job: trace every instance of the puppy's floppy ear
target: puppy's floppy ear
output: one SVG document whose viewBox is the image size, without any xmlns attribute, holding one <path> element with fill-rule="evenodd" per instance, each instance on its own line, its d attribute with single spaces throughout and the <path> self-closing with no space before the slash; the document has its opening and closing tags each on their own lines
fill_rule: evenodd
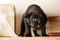
<svg viewBox="0 0 60 40">
<path fill-rule="evenodd" d="M 22 35 L 20 36 L 24 36 L 25 28 L 26 24 L 25 26 L 25 23 L 30 23 L 28 21 L 30 20 L 27 18 L 31 17 L 27 15 L 29 15 L 29 13 L 24 13 L 22 17 L 21 26 L 21 32 L 19 36 Z"/>
<path fill-rule="evenodd" d="M 40 11 L 41 15 L 43 18 L 43 23 L 44 21 L 43 25 L 45 25 L 47 22 L 48 18 L 44 11 L 41 9 Z"/>
<path fill-rule="evenodd" d="M 43 15 L 45 20 L 44 19 L 45 24 L 44 25 L 47 23 L 48 17 L 47 18 L 46 14 Z"/>
<path fill-rule="evenodd" d="M 24 13 L 22 18 L 21 25 L 21 32 L 19 36 L 24 36 L 24 34 L 28 24 L 29 24 L 29 18 L 28 14 Z"/>
<path fill-rule="evenodd" d="M 24 19 L 24 15 L 23 15 L 21 23 L 21 32 L 19 36 L 24 36 L 25 28 Z"/>
</svg>

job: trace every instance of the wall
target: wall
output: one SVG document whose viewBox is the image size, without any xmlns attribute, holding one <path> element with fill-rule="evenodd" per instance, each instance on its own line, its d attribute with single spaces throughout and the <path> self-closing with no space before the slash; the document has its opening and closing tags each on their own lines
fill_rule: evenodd
<svg viewBox="0 0 60 40">
<path fill-rule="evenodd" d="M 60 14 L 60 0 L 0 0 L 0 4 L 14 4 L 16 8 L 16 12 L 19 14 L 23 14 L 29 5 L 33 4 L 37 4 L 41 6 L 41 7 L 49 17 L 50 16 L 60 15 L 59 12 Z"/>
</svg>

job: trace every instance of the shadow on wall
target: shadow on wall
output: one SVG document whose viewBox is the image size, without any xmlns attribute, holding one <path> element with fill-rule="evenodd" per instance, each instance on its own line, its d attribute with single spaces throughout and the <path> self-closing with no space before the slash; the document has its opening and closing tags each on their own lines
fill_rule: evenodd
<svg viewBox="0 0 60 40">
<path fill-rule="evenodd" d="M 20 30 L 21 26 L 20 28 L 21 24 L 22 14 L 16 14 L 16 29 L 15 27 L 16 30 L 15 31 L 18 36 L 20 33 L 21 28 Z"/>
</svg>

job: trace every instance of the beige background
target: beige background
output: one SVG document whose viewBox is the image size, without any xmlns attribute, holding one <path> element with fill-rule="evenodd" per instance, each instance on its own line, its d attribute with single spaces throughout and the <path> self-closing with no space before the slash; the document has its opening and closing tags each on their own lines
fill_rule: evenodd
<svg viewBox="0 0 60 40">
<path fill-rule="evenodd" d="M 50 10 L 49 11 L 47 11 L 49 15 L 49 14 L 53 16 L 56 16 L 56 17 L 53 17 L 53 18 L 49 18 L 49 20 L 47 25 L 47 30 L 48 30 L 48 32 L 51 32 L 51 31 L 53 32 L 53 31 L 56 31 L 57 30 L 59 32 L 58 30 L 59 30 L 59 27 L 60 27 L 60 17 L 57 17 L 57 16 L 60 16 L 59 13 L 60 13 L 60 9 L 59 9 L 60 8 L 59 2 L 60 2 L 60 0 L 50 0 L 48 1 L 50 4 L 51 2 L 54 3 L 52 5 L 55 4 L 56 1 L 56 5 L 54 5 L 51 9 L 51 10 L 53 9 L 53 11 L 50 11 Z M 20 24 L 21 24 L 21 18 L 22 18 L 22 15 L 24 15 L 22 14 L 23 13 L 23 11 L 21 12 L 21 10 L 23 7 L 20 9 L 19 3 L 21 2 L 19 0 L 0 0 L 0 4 L 7 4 L 7 3 L 10 4 L 10 3 L 14 3 L 13 1 L 15 1 L 16 4 L 15 4 L 17 10 L 16 10 L 16 28 L 17 29 L 16 32 L 18 34 L 20 33 Z M 0 40 L 60 40 L 60 37 L 18 37 L 18 38 L 11 38 L 11 37 L 0 37 Z M 43 2 L 42 4 L 44 4 Z M 8 19 L 9 21 L 10 19 Z M 51 26 L 49 27 L 49 25 Z M 57 27 L 56 29 L 55 27 Z M 23 2 L 24 0 L 22 1 Z M 50 8 L 50 6 L 49 7 Z M 56 10 L 58 10 L 56 11 Z M 50 13 L 51 12 L 51 14 Z M 54 13 L 52 14 L 52 13 Z M 56 14 L 54 15 L 54 14 Z M 53 19 L 51 20 L 51 19 Z M 54 22 L 52 23 L 52 22 Z M 13 25 L 13 26 L 15 26 Z M 51 29 L 51 28 L 53 28 Z M 52 31 L 52 30 L 54 30 Z M 47 0 L 46 0 L 47 1 Z M 49 1 L 50 1 L 50 2 Z M 58 3 L 57 2 L 58 2 Z M 17 4 L 18 4 L 18 5 Z M 23 5 L 24 5 L 24 4 Z M 27 5 L 27 4 L 26 4 Z M 57 5 L 58 4 L 58 5 Z M 7 8 L 8 8 L 8 7 Z M 54 8 L 54 9 L 53 8 Z M 23 9 L 24 10 L 24 9 Z M 50 11 L 50 12 L 49 12 Z M 11 17 L 10 18 L 11 18 Z M 53 25 L 52 25 L 53 24 Z M 14 27 L 13 27 L 14 28 Z M 55 28 L 55 29 L 54 29 Z M 49 30 L 50 29 L 50 30 Z"/>
</svg>

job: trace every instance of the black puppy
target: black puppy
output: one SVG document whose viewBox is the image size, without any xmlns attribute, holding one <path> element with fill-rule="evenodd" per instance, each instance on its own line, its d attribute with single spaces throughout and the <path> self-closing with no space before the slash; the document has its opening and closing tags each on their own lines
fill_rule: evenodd
<svg viewBox="0 0 60 40">
<path fill-rule="evenodd" d="M 34 5 L 30 5 L 27 10 L 25 14 L 23 16 L 21 26 L 21 34 L 19 35 L 24 36 L 30 37 L 31 36 L 32 36 L 31 32 L 31 28 L 33 29 L 32 32 L 33 31 L 35 36 L 40 36 L 37 32 L 37 30 L 41 30 L 42 36 L 47 36 L 46 33 L 46 29 L 45 25 L 47 22 L 47 16 L 46 15 L 41 8 L 37 5 L 33 4 Z"/>
</svg>

